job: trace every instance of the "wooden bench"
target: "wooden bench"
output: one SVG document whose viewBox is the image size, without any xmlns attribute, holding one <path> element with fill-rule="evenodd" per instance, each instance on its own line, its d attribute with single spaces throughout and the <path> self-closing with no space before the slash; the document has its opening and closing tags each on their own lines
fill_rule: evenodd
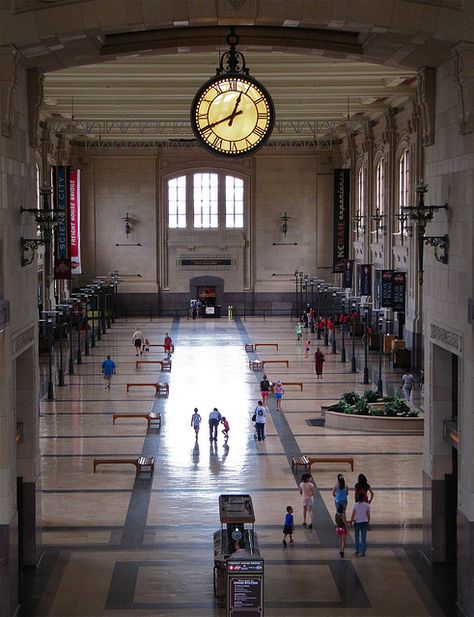
<svg viewBox="0 0 474 617">
<path fill-rule="evenodd" d="M 291 385 L 298 386 L 300 387 L 300 391 L 303 391 L 303 382 L 282 382 L 282 385 L 285 386 L 289 386 Z"/>
<path fill-rule="evenodd" d="M 270 364 L 281 363 L 285 364 L 288 369 L 289 367 L 289 362 L 290 361 L 281 359 L 279 360 L 262 360 L 262 367 L 264 368 L 266 364 Z"/>
<path fill-rule="evenodd" d="M 127 392 L 128 394 L 130 388 L 133 387 L 154 387 L 155 389 L 155 396 L 157 396 L 159 392 L 160 387 L 160 383 L 128 383 L 126 384 L 127 388 Z"/>
<path fill-rule="evenodd" d="M 136 470 L 136 477 L 142 472 L 148 471 L 152 475 L 154 471 L 154 464 L 155 460 L 154 457 L 148 457 L 140 456 L 140 457 L 124 459 L 94 459 L 93 464 L 93 472 L 96 473 L 96 469 L 98 465 L 105 464 L 115 464 L 113 465 L 122 464 L 131 464 L 135 466 Z"/>
<path fill-rule="evenodd" d="M 140 364 L 160 364 L 161 370 L 162 371 L 171 371 L 171 360 L 167 359 L 163 360 L 137 360 L 136 363 L 136 368 L 138 369 Z"/>
<path fill-rule="evenodd" d="M 354 462 L 352 457 L 311 457 L 303 455 L 305 456 L 292 457 L 292 469 L 302 466 L 309 472 L 311 472 L 311 466 L 315 463 L 348 463 L 351 467 L 351 471 L 354 471 Z"/>
<path fill-rule="evenodd" d="M 252 370 L 261 370 L 262 368 L 262 361 L 260 360 L 249 360 L 249 368 Z"/>
<path fill-rule="evenodd" d="M 153 347 L 160 347 L 164 349 L 164 344 L 151 344 L 148 346 Z M 174 353 L 174 345 L 172 344 L 170 348 L 171 353 Z"/>
<path fill-rule="evenodd" d="M 278 351 L 279 347 L 278 343 L 256 343 L 255 346 L 255 350 L 257 350 L 257 346 L 258 347 L 266 346 L 275 347 Z"/>
<path fill-rule="evenodd" d="M 245 351 L 248 352 L 252 352 L 254 351 L 254 347 L 253 344 L 249 343 L 248 343 L 246 344 L 245 345 Z"/>
<path fill-rule="evenodd" d="M 113 425 L 115 425 L 116 420 L 122 418 L 137 418 L 141 419 L 142 418 L 147 420 L 147 428 L 149 429 L 153 424 L 157 424 L 159 429 L 161 426 L 161 414 L 159 413 L 150 412 L 145 414 L 136 414 L 129 413 L 113 414 Z"/>
</svg>

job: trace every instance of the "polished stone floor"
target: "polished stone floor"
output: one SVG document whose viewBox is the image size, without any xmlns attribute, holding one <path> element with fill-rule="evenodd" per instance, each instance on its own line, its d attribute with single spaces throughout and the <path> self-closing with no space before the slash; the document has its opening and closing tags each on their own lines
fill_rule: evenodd
<svg viewBox="0 0 474 617">
<path fill-rule="evenodd" d="M 295 341 L 294 324 L 288 318 L 177 320 L 165 319 L 117 321 L 61 388 L 57 386 L 55 401 L 41 403 L 41 474 L 38 489 L 40 540 L 44 553 L 37 571 L 27 574 L 21 617 L 185 617 L 224 617 L 225 611 L 213 597 L 213 532 L 219 528 L 218 497 L 221 493 L 249 493 L 253 499 L 260 550 L 265 561 L 265 617 L 388 616 L 414 617 L 451 615 L 448 578 L 440 576 L 449 593 L 436 583 L 436 574 L 420 559 L 421 523 L 421 465 L 422 435 L 335 430 L 307 422 L 320 418 L 320 406 L 333 403 L 344 390 L 365 390 L 360 377 L 327 348 L 324 378 L 317 381 L 311 359 L 304 358 L 304 343 Z M 343 472 L 351 489 L 358 473 L 365 472 L 375 492 L 366 558 L 355 557 L 351 532 L 345 559 L 339 557 L 333 520 L 334 506 L 331 493 L 338 472 Z M 332 464 L 313 466 L 313 476 L 317 487 L 312 530 L 303 527 L 301 500 L 291 468 L 292 455 L 318 453 L 354 456 L 355 470 Z M 270 397 L 266 441 L 255 442 L 251 417 L 258 398 L 261 373 L 249 370 L 248 358 L 289 361 L 266 365 L 270 380 L 303 381 L 304 389 L 288 385 L 283 401 L 283 413 L 276 412 L 275 400 Z M 158 364 L 138 366 L 130 338 L 137 326 L 152 343 L 162 343 L 165 331 L 169 331 L 176 345 L 171 371 L 160 373 Z M 156 456 L 155 475 L 143 474 L 136 480 L 133 465 L 102 466 L 93 474 L 93 458 L 135 457 L 142 454 Z M 231 428 L 228 443 L 220 432 L 216 443 L 209 443 L 207 416 L 215 405 L 228 418 Z M 162 413 L 163 428 L 147 430 L 145 419 L 128 419 L 112 424 L 112 413 L 152 411 Z M 286 505 L 295 507 L 295 544 L 284 549 L 281 535 Z M 118 366 L 110 391 L 105 388 L 100 372 L 101 362 L 109 352 Z M 131 388 L 127 394 L 125 384 L 154 382 L 169 381 L 170 397 L 155 397 L 153 388 Z M 198 442 L 190 425 L 193 407 L 198 407 L 203 419 Z M 256 354 L 245 353 L 244 343 L 279 343 L 279 348 L 259 347 Z M 152 346 L 149 360 L 163 359 L 162 348 Z"/>
</svg>

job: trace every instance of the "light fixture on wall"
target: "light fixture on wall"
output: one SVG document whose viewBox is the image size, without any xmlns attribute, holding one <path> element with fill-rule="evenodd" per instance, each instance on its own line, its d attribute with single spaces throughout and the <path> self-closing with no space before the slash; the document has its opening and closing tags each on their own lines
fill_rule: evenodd
<svg viewBox="0 0 474 617">
<path fill-rule="evenodd" d="M 371 219 L 373 223 L 374 228 L 372 232 L 376 237 L 376 241 L 378 244 L 379 234 L 385 236 L 386 234 L 385 215 L 381 213 L 379 208 L 376 208 L 374 214 L 371 215 Z"/>
<path fill-rule="evenodd" d="M 395 235 L 400 235 L 401 239 L 401 245 L 404 246 L 404 240 L 405 236 L 412 237 L 412 225 L 408 225 L 409 218 L 407 213 L 402 210 L 396 215 L 396 217 L 400 224 L 399 227 L 400 231 L 392 234 Z"/>
<path fill-rule="evenodd" d="M 424 195 L 429 189 L 423 182 L 416 186 L 415 191 L 418 196 L 418 202 L 416 206 L 405 206 L 401 209 L 407 214 L 408 218 L 417 224 L 417 235 L 418 243 L 420 284 L 423 284 L 423 278 L 424 264 L 423 266 L 424 243 L 429 244 L 435 248 L 434 255 L 436 260 L 444 264 L 448 264 L 448 259 L 449 239 L 447 234 L 439 236 L 426 236 L 425 233 L 427 225 L 433 218 L 435 211 L 443 209 L 448 210 L 448 203 L 438 206 L 424 204 Z"/>
<path fill-rule="evenodd" d="M 53 228 L 59 224 L 64 222 L 66 214 L 64 210 L 50 209 L 50 196 L 52 192 L 52 188 L 48 186 L 44 186 L 39 190 L 43 203 L 43 208 L 20 208 L 21 213 L 28 213 L 33 214 L 39 230 L 40 236 L 35 238 L 27 238 L 21 237 L 21 263 L 22 267 L 26 266 L 32 263 L 34 259 L 35 253 L 39 246 L 43 244 L 50 244 Z"/>
<path fill-rule="evenodd" d="M 285 211 L 284 215 L 280 217 L 282 224 L 281 230 L 284 236 L 286 237 L 288 229 L 288 221 L 292 218 L 290 217 L 289 217 L 286 211 Z"/>
<path fill-rule="evenodd" d="M 124 229 L 127 239 L 132 230 L 132 223 L 133 219 L 132 219 L 127 211 L 126 215 L 124 215 L 126 216 L 121 219 L 123 220 L 125 225 Z"/>
<path fill-rule="evenodd" d="M 357 241 L 359 238 L 359 234 L 364 234 L 366 229 L 365 222 L 365 215 L 364 215 L 359 212 L 358 212 L 353 216 L 353 220 L 355 224 L 355 228 L 354 231 L 356 235 Z"/>
</svg>

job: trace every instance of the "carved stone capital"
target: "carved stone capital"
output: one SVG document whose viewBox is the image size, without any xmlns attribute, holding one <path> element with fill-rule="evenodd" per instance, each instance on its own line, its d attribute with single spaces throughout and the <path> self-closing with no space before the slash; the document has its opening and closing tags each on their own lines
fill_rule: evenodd
<svg viewBox="0 0 474 617">
<path fill-rule="evenodd" d="M 454 48 L 454 56 L 455 62 L 453 78 L 457 89 L 458 101 L 458 118 L 459 130 L 461 134 L 472 133 L 474 126 L 474 44 L 462 42 Z"/>
<path fill-rule="evenodd" d="M 422 142 L 424 146 L 428 146 L 433 145 L 434 141 L 435 127 L 435 105 L 436 83 L 436 69 L 429 67 L 423 67 L 418 73 L 416 100 L 416 110 L 420 125 Z"/>
<path fill-rule="evenodd" d="M 40 111 L 40 107 L 43 101 L 43 93 L 44 73 L 39 69 L 29 69 L 27 72 L 27 85 L 28 107 L 28 117 L 29 139 L 30 147 L 37 148 L 38 144 L 38 135 Z"/>
<path fill-rule="evenodd" d="M 11 117 L 13 106 L 13 98 L 17 80 L 17 50 L 11 45 L 0 46 L 0 112 L 1 136 L 8 138 L 11 136 L 12 122 Z"/>
</svg>

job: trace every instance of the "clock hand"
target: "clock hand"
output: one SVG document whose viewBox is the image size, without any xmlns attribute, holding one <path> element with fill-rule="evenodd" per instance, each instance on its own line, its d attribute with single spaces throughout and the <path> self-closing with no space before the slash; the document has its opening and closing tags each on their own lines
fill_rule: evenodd
<svg viewBox="0 0 474 617">
<path fill-rule="evenodd" d="M 212 128 L 218 125 L 219 124 L 231 119 L 233 120 L 234 117 L 243 113 L 243 112 L 244 111 L 240 110 L 227 116 L 215 122 L 211 123 L 200 129 L 201 131 L 205 131 L 210 128 Z"/>
<path fill-rule="evenodd" d="M 229 120 L 228 126 L 231 126 L 235 117 L 237 114 L 237 109 L 240 103 L 241 98 L 242 96 L 242 92 L 240 92 L 235 104 L 234 107 L 233 111 Z"/>
</svg>

